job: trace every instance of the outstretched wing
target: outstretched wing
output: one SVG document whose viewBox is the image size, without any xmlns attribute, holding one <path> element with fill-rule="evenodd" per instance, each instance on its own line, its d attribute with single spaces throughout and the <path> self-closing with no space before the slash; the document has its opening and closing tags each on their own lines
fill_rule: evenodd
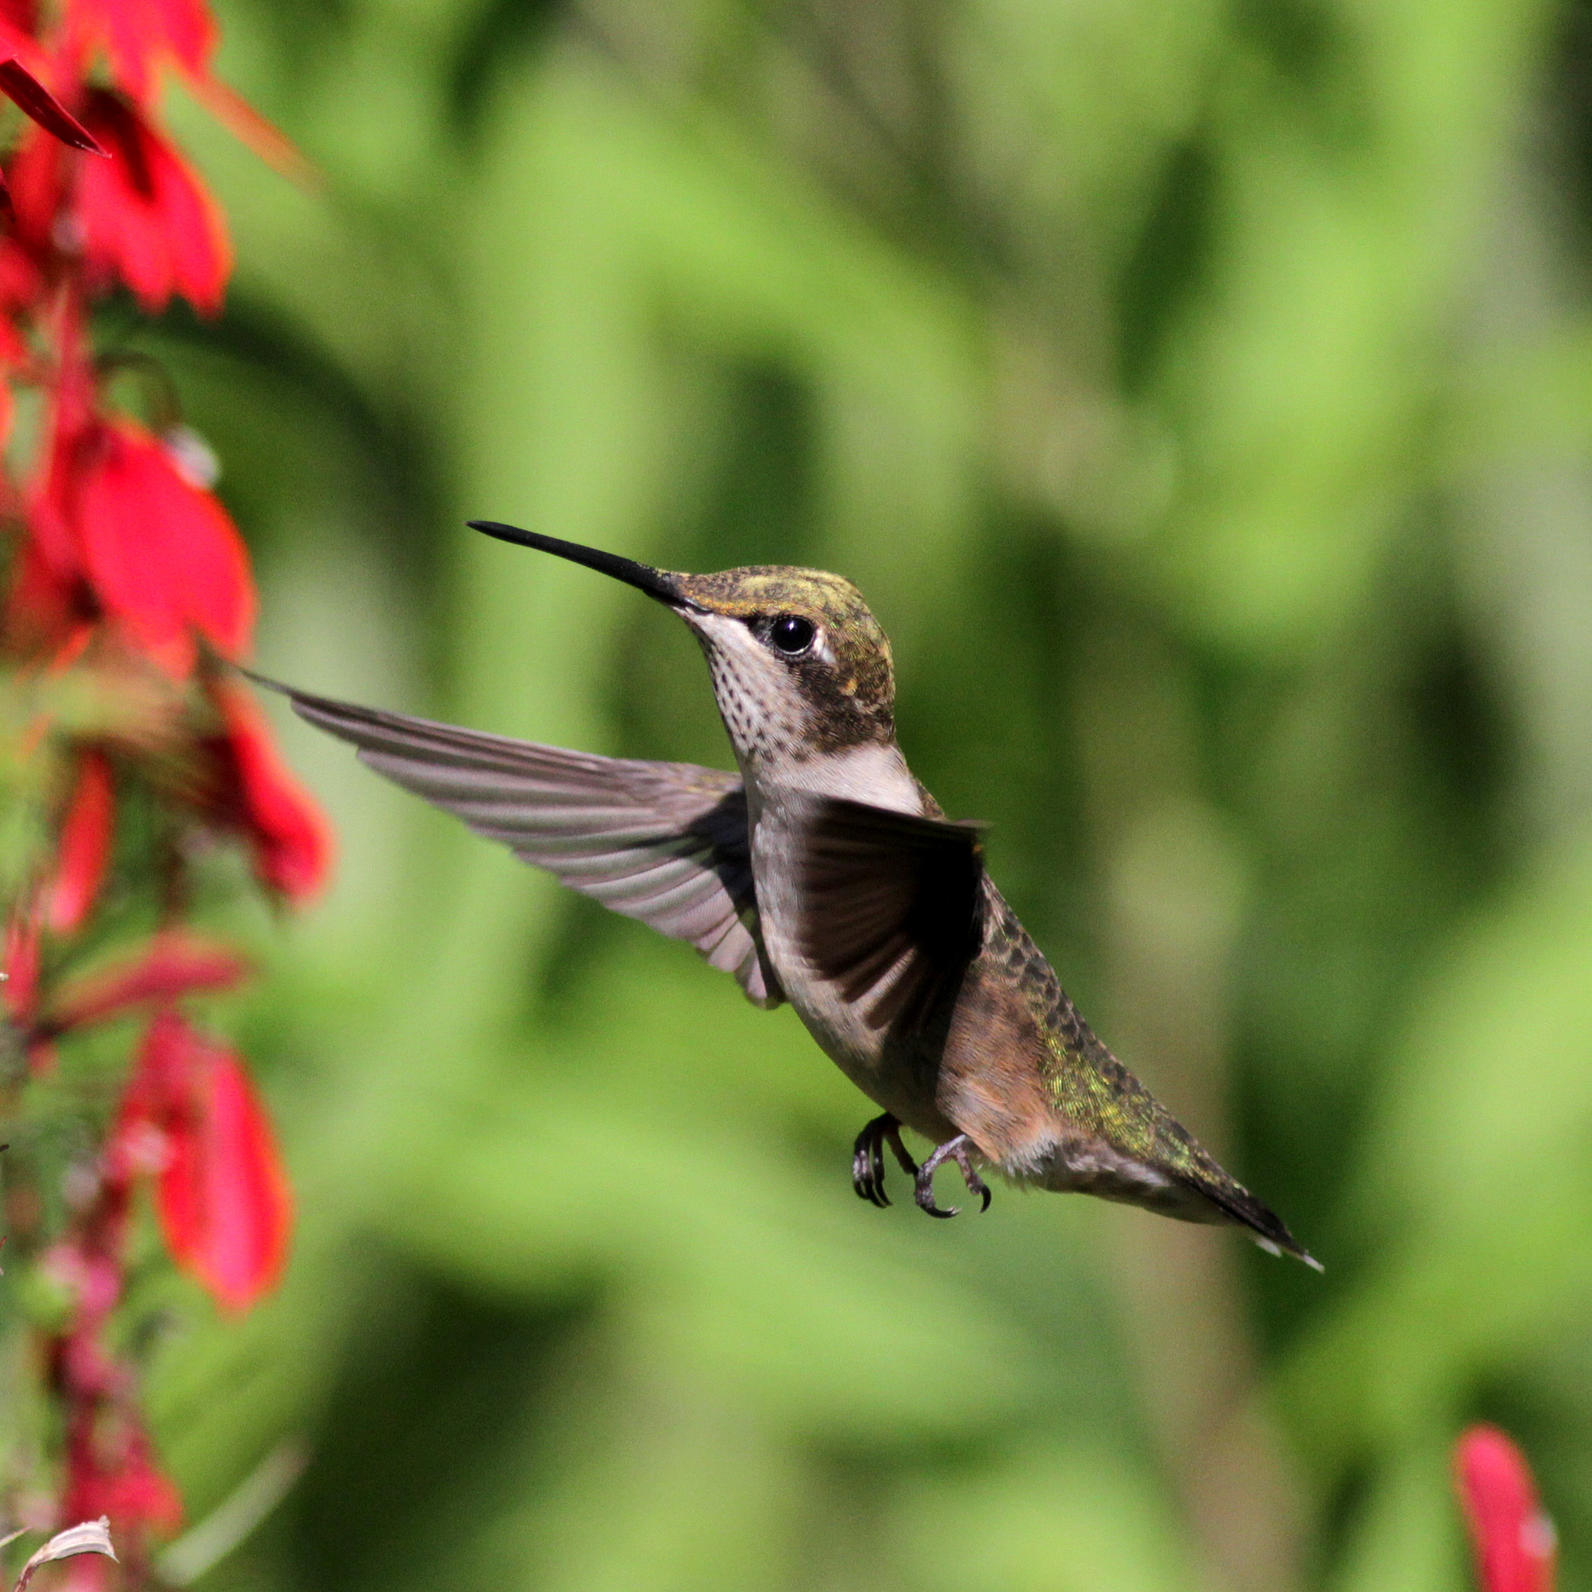
<svg viewBox="0 0 1592 1592">
<path fill-rule="evenodd" d="M 733 973 L 753 1003 L 771 1008 L 784 998 L 761 947 L 750 858 L 745 791 L 738 776 L 687 764 L 605 758 L 474 731 L 324 698 L 251 674 L 257 683 L 286 695 L 300 717 L 357 747 L 359 760 L 403 787 L 461 818 L 474 832 L 507 845 L 524 861 L 550 871 L 566 885 L 697 949 L 714 966 Z"/>
<path fill-rule="evenodd" d="M 816 798 L 805 818 L 799 859 L 802 911 L 800 938 L 802 953 L 876 1029 L 918 1027 L 955 996 L 978 939 L 983 866 L 978 826 L 905 814 L 839 798 Z"/>
</svg>

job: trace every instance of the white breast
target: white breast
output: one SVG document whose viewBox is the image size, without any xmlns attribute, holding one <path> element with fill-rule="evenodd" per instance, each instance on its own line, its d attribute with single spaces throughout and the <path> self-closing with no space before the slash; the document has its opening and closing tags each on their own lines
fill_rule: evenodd
<svg viewBox="0 0 1592 1592">
<path fill-rule="evenodd" d="M 922 796 L 897 746 L 870 745 L 785 766 L 779 783 L 757 791 L 749 780 L 752 854 L 761 928 L 766 949 L 787 997 L 817 1042 L 860 1088 L 881 1104 L 908 1120 L 920 1114 L 909 1102 L 894 1098 L 894 1089 L 908 1080 L 886 1077 L 880 1072 L 879 1037 L 812 967 L 799 949 L 796 871 L 791 862 L 800 843 L 799 828 L 803 799 L 812 795 L 834 796 L 911 814 L 922 813 Z"/>
<path fill-rule="evenodd" d="M 747 782 L 754 819 L 765 802 L 778 805 L 781 793 L 830 796 L 862 802 L 894 811 L 920 815 L 923 809 L 921 794 L 898 746 L 892 742 L 888 745 L 868 744 L 803 760 L 783 759 L 777 773 L 759 769 Z"/>
</svg>

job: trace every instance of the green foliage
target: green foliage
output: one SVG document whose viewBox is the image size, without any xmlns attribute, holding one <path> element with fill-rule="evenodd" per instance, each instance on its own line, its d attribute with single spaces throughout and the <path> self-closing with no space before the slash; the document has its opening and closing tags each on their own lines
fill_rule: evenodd
<svg viewBox="0 0 1592 1592">
<path fill-rule="evenodd" d="M 595 1589 L 1432 1589 L 1465 1585 L 1446 1457 L 1464 1420 L 1502 1419 L 1536 1457 L 1574 1579 L 1587 1571 L 1592 1071 L 1592 568 L 1586 222 L 1583 10 L 1528 0 L 1249 3 L 561 6 L 394 0 L 330 7 L 232 0 L 223 66 L 326 173 L 318 192 L 273 179 L 195 117 L 193 146 L 236 220 L 239 284 L 224 321 L 145 332 L 228 467 L 221 487 L 259 550 L 265 668 L 306 687 L 596 751 L 725 761 L 703 669 L 684 630 L 616 583 L 466 533 L 466 517 L 497 517 L 683 569 L 807 561 L 855 578 L 895 640 L 907 754 L 952 813 L 991 820 L 992 867 L 1103 1036 L 1328 1265 L 1324 1279 L 1251 1253 L 1242 1240 L 1088 1202 L 999 1193 L 990 1215 L 941 1225 L 853 1199 L 846 1158 L 867 1109 L 786 1013 L 757 1014 L 719 974 L 514 865 L 295 725 L 285 743 L 342 831 L 339 884 L 309 922 L 281 928 L 244 1037 L 265 1070 L 296 1178 L 301 1233 L 281 1297 L 236 1324 L 177 1294 L 149 1376 L 161 1436 L 198 1516 L 224 1501 L 284 1437 L 304 1442 L 309 1466 L 273 1516 L 203 1585 L 351 1591 L 444 1585 Z"/>
</svg>

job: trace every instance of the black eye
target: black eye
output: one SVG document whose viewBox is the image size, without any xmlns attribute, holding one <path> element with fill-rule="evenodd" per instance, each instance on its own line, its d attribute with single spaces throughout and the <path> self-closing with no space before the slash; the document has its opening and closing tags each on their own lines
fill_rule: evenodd
<svg viewBox="0 0 1592 1592">
<path fill-rule="evenodd" d="M 784 614 L 776 617 L 770 625 L 769 636 L 774 646 L 784 654 L 794 657 L 806 652 L 812 645 L 816 634 L 815 627 L 811 621 L 796 615 Z"/>
</svg>

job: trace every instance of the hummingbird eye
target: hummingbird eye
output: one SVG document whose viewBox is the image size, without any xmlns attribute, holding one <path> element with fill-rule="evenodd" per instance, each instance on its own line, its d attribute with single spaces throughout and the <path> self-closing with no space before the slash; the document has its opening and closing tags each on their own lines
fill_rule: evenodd
<svg viewBox="0 0 1592 1592">
<path fill-rule="evenodd" d="M 811 621 L 798 615 L 782 614 L 775 617 L 769 627 L 768 636 L 777 650 L 789 657 L 801 656 L 813 645 L 817 628 Z"/>
</svg>

